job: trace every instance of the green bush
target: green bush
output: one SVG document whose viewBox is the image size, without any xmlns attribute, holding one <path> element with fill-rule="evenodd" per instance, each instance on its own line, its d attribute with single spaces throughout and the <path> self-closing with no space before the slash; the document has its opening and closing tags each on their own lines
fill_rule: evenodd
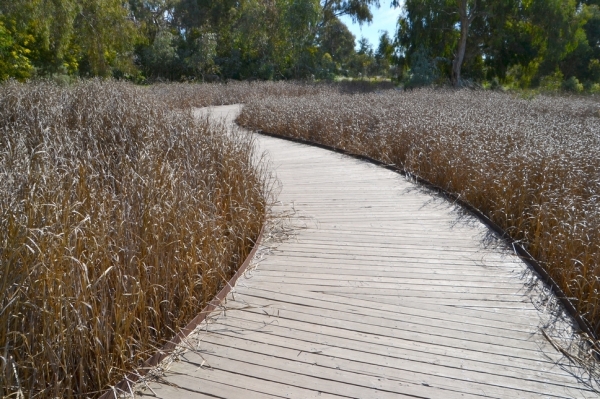
<svg viewBox="0 0 600 399">
<path fill-rule="evenodd" d="M 576 77 L 572 76 L 570 78 L 563 82 L 562 87 L 565 90 L 571 92 L 579 93 L 583 91 L 584 87 L 583 86 Z"/>
<path fill-rule="evenodd" d="M 421 46 L 411 57 L 411 64 L 408 79 L 405 84 L 405 88 L 413 88 L 417 87 L 430 86 L 435 82 L 438 77 L 439 73 L 434 61 L 430 58 L 429 50 Z"/>
<path fill-rule="evenodd" d="M 564 76 L 561 72 L 557 70 L 556 72 L 550 75 L 545 76 L 540 79 L 540 89 L 543 91 L 559 91 L 563 83 Z"/>
</svg>

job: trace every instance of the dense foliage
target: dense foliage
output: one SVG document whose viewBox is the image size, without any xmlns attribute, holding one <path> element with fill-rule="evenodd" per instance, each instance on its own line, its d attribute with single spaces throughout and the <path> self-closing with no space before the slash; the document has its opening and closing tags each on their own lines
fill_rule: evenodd
<svg viewBox="0 0 600 399">
<path fill-rule="evenodd" d="M 585 85 L 588 89 L 600 81 L 600 2 L 596 0 L 533 0 L 529 1 L 511 0 L 500 1 L 492 0 L 406 0 L 404 14 L 400 19 L 397 39 L 402 53 L 400 63 L 408 76 L 422 70 L 423 66 L 416 68 L 419 57 L 427 57 L 430 77 L 446 80 L 451 76 L 453 63 L 458 55 L 462 26 L 466 25 L 466 38 L 462 77 L 472 81 L 486 81 L 521 87 L 541 86 L 550 89 L 563 85 L 566 90 L 581 91 Z M 461 20 L 461 6 L 467 18 Z"/>
<path fill-rule="evenodd" d="M 573 300 L 578 311 L 600 336 L 600 159 L 600 106 L 593 98 L 539 97 L 528 100 L 501 93 L 489 91 L 420 89 L 408 92 L 391 91 L 350 96 L 324 89 L 321 93 L 302 97 L 268 97 L 250 102 L 244 108 L 237 122 L 249 127 L 287 136 L 302 138 L 370 156 L 424 178 L 461 198 L 480 210 L 526 247 Z"/>
<path fill-rule="evenodd" d="M 354 37 L 337 17 L 350 14 L 356 21 L 369 22 L 372 17 L 369 7 L 373 0 L 342 1 L 294 0 L 241 0 L 21 0 L 0 2 L 0 81 L 12 76 L 20 80 L 37 76 L 111 76 L 154 81 L 163 79 L 174 80 L 262 79 L 305 78 L 330 78 L 337 74 L 356 74 L 364 72 L 366 65 L 375 63 L 374 53 L 368 60 L 355 60 Z M 360 70 L 350 71 L 353 60 Z"/>
<path fill-rule="evenodd" d="M 132 72 L 136 69 L 133 63 L 133 46 L 138 34 L 137 27 L 129 17 L 129 12 L 120 0 L 12 0 L 0 2 L 0 81 L 10 76 L 22 79 L 33 76 L 42 76 L 55 74 L 68 75 L 79 74 L 83 76 L 109 76 L 115 71 Z"/>
<path fill-rule="evenodd" d="M 254 162 L 254 147 L 250 136 L 229 131 L 229 127 L 195 119 L 190 110 L 175 109 L 148 90 L 123 83 L 88 81 L 67 89 L 48 83 L 31 84 L 5 83 L 0 86 L 0 293 L 0 397 L 91 397 L 123 378 L 125 372 L 133 370 L 191 320 L 235 272 L 250 251 L 264 221 L 267 193 L 265 173 Z M 170 98 L 165 88 L 161 97 Z"/>
<path fill-rule="evenodd" d="M 408 86 L 418 86 L 451 82 L 456 85 L 472 82 L 481 82 L 494 86 L 561 88 L 573 91 L 600 90 L 600 0 L 410 0 L 404 1 L 394 0 L 381 6 L 403 6 L 396 32 L 382 32 L 378 45 L 363 40 L 359 42 L 338 17 L 346 15 L 361 23 L 374 23 L 370 9 L 381 5 L 375 0 L 20 0 L 0 2 L 0 81 L 12 76 L 20 80 L 37 76 L 106 76 L 125 77 L 138 81 L 175 80 L 196 80 L 209 81 L 233 79 L 333 79 L 339 76 L 357 77 L 376 76 L 396 78 Z"/>
</svg>

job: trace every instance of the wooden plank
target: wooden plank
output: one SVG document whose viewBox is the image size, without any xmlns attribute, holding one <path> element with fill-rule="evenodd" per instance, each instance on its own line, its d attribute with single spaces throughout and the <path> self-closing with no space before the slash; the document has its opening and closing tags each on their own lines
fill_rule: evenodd
<svg viewBox="0 0 600 399">
<path fill-rule="evenodd" d="M 489 344 L 470 341 L 464 341 L 459 338 L 450 338 L 428 334 L 422 334 L 404 331 L 395 331 L 387 330 L 382 333 L 372 332 L 365 325 L 357 328 L 355 324 L 336 321 L 329 321 L 319 320 L 300 314 L 295 315 L 291 314 L 271 316 L 260 311 L 226 313 L 228 318 L 242 320 L 253 323 L 253 329 L 262 329 L 274 324 L 296 331 L 302 331 L 307 335 L 313 334 L 330 336 L 336 339 L 341 337 L 351 340 L 390 347 L 406 345 L 431 349 L 435 348 L 447 351 L 478 354 L 479 359 L 490 356 L 501 357 L 505 356 L 514 361 L 536 362 L 552 366 L 562 357 L 546 342 L 540 342 L 540 347 L 538 351 L 531 351 L 521 350 L 500 345 Z"/>
<path fill-rule="evenodd" d="M 346 248 L 367 248 L 375 244 L 384 248 L 396 249 L 394 248 L 413 249 L 428 248 L 445 251 L 459 251 L 463 250 L 478 251 L 486 250 L 486 247 L 474 241 L 456 240 L 452 240 L 448 237 L 441 241 L 438 236 L 433 239 L 430 237 L 393 237 L 393 238 L 381 236 L 369 237 L 365 235 L 352 237 L 344 235 L 320 235 L 312 231 L 310 235 L 304 235 L 297 240 L 300 244 L 316 246 L 317 245 L 327 247 L 334 245 Z"/>
<path fill-rule="evenodd" d="M 433 369 L 429 364 L 450 368 L 464 377 L 471 372 L 505 376 L 514 378 L 572 386 L 577 386 L 570 377 L 559 371 L 552 370 L 554 363 L 541 364 L 523 359 L 511 359 L 506 356 L 479 356 L 474 352 L 461 350 L 437 351 L 429 346 L 414 346 L 407 342 L 393 348 L 383 347 L 378 343 L 357 342 L 347 338 L 330 336 L 319 334 L 305 334 L 277 323 L 272 323 L 264 328 L 256 329 L 243 318 L 225 317 L 217 319 L 209 330 L 209 334 L 202 334 L 201 342 L 217 338 L 220 344 L 225 345 L 231 337 L 289 348 L 299 351 L 295 357 L 304 356 L 304 352 L 362 363 L 417 371 L 430 375 Z M 408 365 L 405 361 L 416 362 L 421 366 Z M 362 370 L 367 366 L 357 366 Z M 445 372 L 452 374 L 453 370 Z"/>
<path fill-rule="evenodd" d="M 524 358 L 518 358 L 503 354 L 484 353 L 472 350 L 445 346 L 423 342 L 398 340 L 392 341 L 381 337 L 371 340 L 367 339 L 363 336 L 333 329 L 319 327 L 317 331 L 309 325 L 290 322 L 286 320 L 277 322 L 271 319 L 267 324 L 264 318 L 262 323 L 253 315 L 244 315 L 240 319 L 236 314 L 217 319 L 209 330 L 212 335 L 226 335 L 231 334 L 251 340 L 258 340 L 262 342 L 281 342 L 282 346 L 293 348 L 298 344 L 303 343 L 325 354 L 334 353 L 340 358 L 389 366 L 391 360 L 398 361 L 401 366 L 405 360 L 456 368 L 468 372 L 470 365 L 481 372 L 492 374 L 502 374 L 504 370 L 515 370 L 520 372 L 524 378 L 538 378 L 542 381 L 569 381 L 573 384 L 573 379 L 552 361 L 541 362 Z M 432 370 L 428 365 L 420 371 L 427 374 Z"/>
<path fill-rule="evenodd" d="M 473 251 L 444 251 L 425 248 L 418 250 L 398 248 L 393 250 L 381 248 L 367 250 L 363 250 L 350 248 L 344 248 L 340 246 L 318 247 L 311 247 L 298 242 L 295 246 L 282 246 L 277 248 L 277 251 L 290 255 L 301 254 L 305 256 L 313 256 L 326 259 L 346 259 L 350 258 L 355 259 L 367 259 L 371 258 L 384 259 L 426 259 L 440 261 L 444 261 L 450 264 L 454 259 L 461 260 L 477 260 L 484 256 L 485 252 L 481 250 Z"/>
<path fill-rule="evenodd" d="M 249 359 L 248 362 L 256 362 L 255 354 L 269 356 L 262 363 L 274 368 L 317 375 L 330 380 L 366 387 L 373 386 L 372 377 L 384 377 L 377 381 L 377 388 L 398 393 L 418 394 L 395 384 L 391 385 L 385 382 L 394 381 L 405 383 L 413 381 L 427 381 L 431 386 L 446 390 L 479 396 L 483 390 L 487 395 L 494 394 L 501 398 L 529 396 L 528 394 L 548 394 L 553 397 L 552 390 L 558 387 L 578 388 L 566 379 L 551 379 L 540 373 L 533 373 L 528 370 L 504 368 L 499 375 L 500 367 L 495 367 L 489 375 L 485 370 L 485 365 L 481 363 L 470 364 L 460 361 L 460 368 L 456 362 L 443 365 L 439 363 L 427 363 L 421 359 L 414 361 L 406 358 L 393 360 L 381 355 L 377 360 L 385 365 L 373 363 L 375 357 L 371 354 L 361 357 L 349 350 L 336 350 L 330 347 L 316 346 L 307 343 L 289 347 L 291 340 L 276 339 L 256 341 L 227 332 L 219 324 L 219 334 L 205 334 L 199 345 L 202 351 L 202 357 L 210 364 L 212 358 L 211 354 L 240 360 Z M 438 397 L 452 396 L 450 392 L 437 392 Z M 348 359 L 339 356 L 343 353 L 354 358 Z M 309 368 L 318 368 L 317 372 L 311 373 Z M 410 372 L 411 378 L 405 378 Z"/>
<path fill-rule="evenodd" d="M 476 333 L 471 331 L 446 329 L 445 326 L 427 325 L 383 319 L 362 315 L 358 316 L 346 313 L 332 311 L 325 309 L 309 309 L 290 304 L 273 308 L 245 308 L 243 312 L 266 314 L 272 318 L 279 320 L 284 319 L 309 324 L 341 329 L 374 336 L 402 340 L 414 340 L 432 343 L 437 343 L 441 345 L 466 349 L 471 348 L 485 353 L 508 354 L 515 357 L 522 357 L 530 359 L 535 359 L 539 357 L 540 348 L 548 348 L 552 347 L 546 342 L 534 342 L 512 338 L 500 339 L 490 334 Z M 246 318 L 245 314 L 240 315 L 236 312 L 235 317 Z M 258 305 L 269 302 L 256 300 Z"/>
<path fill-rule="evenodd" d="M 260 261 L 260 270 L 279 270 L 283 271 L 292 270 L 300 271 L 311 268 L 315 268 L 327 273 L 337 273 L 337 270 L 346 271 L 365 271 L 373 275 L 392 273 L 398 273 L 410 275 L 421 274 L 453 275 L 482 276 L 492 279 L 500 277 L 519 279 L 526 270 L 520 265 L 513 263 L 478 264 L 473 261 L 467 261 L 459 265 L 457 260 L 450 264 L 443 262 L 425 262 L 413 259 L 384 261 L 367 261 L 355 259 L 339 261 L 321 258 L 317 263 L 313 258 L 287 256 L 280 252 L 275 250 L 271 252 L 286 260 L 281 262 L 273 261 L 269 258 L 265 258 Z"/>
<path fill-rule="evenodd" d="M 358 311 L 370 312 L 374 310 L 384 311 L 388 313 L 396 314 L 401 319 L 407 315 L 422 315 L 431 319 L 452 320 L 462 323 L 472 320 L 474 324 L 480 324 L 491 327 L 502 326 L 507 330 L 509 325 L 513 330 L 526 331 L 531 333 L 532 329 L 538 329 L 540 317 L 532 318 L 530 314 L 525 315 L 513 314 L 509 321 L 505 315 L 481 310 L 454 306 L 430 305 L 421 301 L 415 301 L 405 298 L 401 298 L 401 303 L 391 305 L 378 300 L 371 300 L 367 298 L 363 298 L 334 295 L 330 293 L 321 293 L 309 292 L 292 294 L 270 290 L 263 287 L 245 287 L 236 291 L 236 300 L 244 300 L 243 295 L 259 296 L 267 299 L 272 298 L 274 303 L 295 300 L 313 299 L 319 302 L 319 306 L 330 306 L 337 309 L 340 304 L 350 306 Z"/>
<path fill-rule="evenodd" d="M 421 296 L 416 298 L 410 298 L 413 302 L 418 301 L 426 305 L 436 305 L 459 308 L 476 309 L 483 312 L 502 314 L 505 319 L 507 315 L 516 316 L 520 315 L 527 318 L 536 317 L 541 311 L 532 306 L 532 304 L 527 302 L 518 303 L 514 302 L 498 302 L 470 300 L 450 300 L 446 301 L 438 298 L 430 300 Z M 339 292 L 328 291 L 326 294 L 372 301 L 378 303 L 384 303 L 398 306 L 403 304 L 408 299 L 398 296 L 388 296 L 368 294 L 362 294 L 351 292 Z M 521 313 L 516 312 L 518 309 Z"/>
<path fill-rule="evenodd" d="M 259 376 L 249 376 L 243 373 L 243 369 L 239 369 L 240 363 L 234 364 L 238 369 L 226 367 L 219 369 L 217 361 L 211 362 L 214 367 L 202 366 L 204 359 L 198 359 L 199 362 L 186 361 L 184 356 L 181 361 L 177 363 L 175 367 L 171 367 L 166 374 L 165 378 L 171 383 L 181 387 L 202 392 L 208 392 L 222 398 L 251 398 L 264 399 L 268 398 L 329 399 L 336 399 L 347 398 L 346 396 L 336 395 L 296 386 L 266 379 L 269 375 Z M 167 397 L 179 398 L 179 396 L 171 395 Z M 242 367 L 247 366 L 241 362 Z"/>
<path fill-rule="evenodd" d="M 171 384 L 162 384 L 156 381 L 147 382 L 148 389 L 143 383 L 135 397 L 171 398 L 184 399 L 244 398 L 255 399 L 284 398 L 287 396 L 280 396 L 273 392 L 269 394 L 263 392 L 236 386 L 226 383 L 229 381 L 217 381 L 196 376 L 192 378 L 185 374 L 180 374 L 168 373 L 166 377 Z"/>
<path fill-rule="evenodd" d="M 466 247 L 459 248 L 451 246 L 442 247 L 424 243 L 418 244 L 401 244 L 391 245 L 389 239 L 379 243 L 373 240 L 369 241 L 363 245 L 342 245 L 338 243 L 323 243 L 319 244 L 313 243 L 308 243 L 303 240 L 299 239 L 292 245 L 283 245 L 277 249 L 282 251 L 293 248 L 315 253 L 319 253 L 323 252 L 330 253 L 339 253 L 339 251 L 349 254 L 395 256 L 401 257 L 406 255 L 419 254 L 430 254 L 441 255 L 448 258 L 457 256 L 475 258 L 486 253 L 484 249 L 480 248 Z M 375 244 L 378 247 L 374 248 Z"/>
<path fill-rule="evenodd" d="M 379 288 L 374 284 L 367 285 L 367 284 L 344 285 L 340 282 L 339 286 L 321 285 L 294 284 L 291 282 L 283 282 L 277 283 L 255 279 L 247 279 L 240 282 L 239 285 L 252 287 L 258 285 L 276 290 L 280 292 L 318 292 L 343 293 L 357 295 L 375 295 L 384 297 L 390 296 L 398 298 L 422 298 L 422 300 L 444 302 L 453 301 L 457 304 L 463 304 L 470 305 L 479 302 L 483 305 L 489 306 L 495 304 L 499 306 L 510 306 L 523 307 L 521 304 L 529 302 L 529 298 L 525 298 L 520 295 L 509 294 L 485 293 L 477 293 L 466 290 L 457 290 L 453 292 L 426 291 L 420 290 L 400 290 L 393 288 Z"/>
<path fill-rule="evenodd" d="M 222 370 L 230 373 L 228 381 L 232 382 L 240 376 L 248 377 L 246 386 L 250 386 L 254 389 L 262 389 L 265 382 L 274 382 L 285 386 L 284 390 L 278 393 L 285 392 L 288 396 L 312 398 L 333 397 L 358 398 L 415 398 L 415 395 L 406 395 L 380 390 L 376 386 L 372 389 L 362 387 L 358 385 L 341 383 L 337 381 L 321 377 L 316 367 L 311 367 L 312 370 L 297 370 L 293 361 L 281 362 L 276 362 L 273 357 L 255 353 L 236 351 L 226 347 L 221 347 L 214 355 L 205 354 L 201 357 L 192 352 L 186 354 L 187 362 L 175 362 L 170 369 L 176 375 L 185 375 L 183 374 L 212 376 L 212 370 Z M 204 359 L 208 359 L 206 368 L 200 367 Z M 308 396 L 298 396 L 297 390 L 303 391 Z M 420 394 L 418 397 L 423 398 L 428 397 Z M 255 380 L 249 385 L 250 379 Z M 294 371 L 288 371 L 289 367 Z M 373 383 L 378 379 L 374 378 Z M 289 391 L 293 392 L 290 396 Z M 269 367 L 274 365 L 278 367 Z"/>
<path fill-rule="evenodd" d="M 288 273 L 277 275 L 263 273 L 259 270 L 251 276 L 265 282 L 274 283 L 285 283 L 305 285 L 309 285 L 317 287 L 326 286 L 339 286 L 343 287 L 350 286 L 372 287 L 374 289 L 393 289 L 397 291 L 414 291 L 437 292 L 443 293 L 448 292 L 457 292 L 489 294 L 493 293 L 498 294 L 521 295 L 526 289 L 522 286 L 512 285 L 507 284 L 499 286 L 490 282 L 471 283 L 466 282 L 459 284 L 447 280 L 445 285 L 442 281 L 427 281 L 416 279 L 406 282 L 396 279 L 380 277 L 360 278 L 363 276 L 348 276 L 340 274 L 331 278 L 325 278 L 316 275 L 296 276 Z"/>
<path fill-rule="evenodd" d="M 354 229 L 357 227 L 350 225 L 333 225 L 328 224 L 321 225 L 317 228 L 312 228 L 309 234 L 304 234 L 304 238 L 312 238 L 317 239 L 322 238 L 332 237 L 348 239 L 352 242 L 358 240 L 370 240 L 371 238 L 390 237 L 400 240 L 410 239 L 421 240 L 426 243 L 434 239 L 443 242 L 447 240 L 449 244 L 455 243 L 457 238 L 457 234 L 452 234 L 452 230 L 440 231 L 436 232 L 435 236 L 421 231 L 408 231 L 398 226 L 391 227 L 384 232 L 380 229 L 375 228 L 363 227 L 359 230 Z M 463 241 L 466 238 L 473 241 L 471 245 L 476 245 L 480 243 L 477 239 L 483 240 L 487 232 L 483 228 L 468 232 L 465 231 L 462 236 Z M 285 209 L 290 209 L 287 204 Z"/>
<path fill-rule="evenodd" d="M 448 329 L 460 331 L 467 329 L 472 332 L 485 334 L 491 336 L 515 338 L 529 341 L 533 333 L 537 332 L 539 323 L 531 322 L 526 325 L 504 320 L 482 319 L 482 312 L 474 311 L 456 313 L 444 312 L 437 309 L 433 311 L 421 308 L 414 308 L 403 306 L 376 305 L 356 299 L 336 301 L 327 295 L 310 293 L 306 295 L 281 293 L 252 289 L 250 288 L 236 294 L 236 300 L 228 303 L 228 307 L 237 308 L 243 307 L 249 304 L 253 306 L 268 307 L 272 309 L 277 309 L 281 306 L 298 305 L 318 312 L 323 309 L 344 313 L 349 313 L 358 317 L 376 317 L 381 319 L 420 324 L 425 326 L 436 325 L 442 325 Z M 270 314 L 273 310 L 267 310 Z"/>
<path fill-rule="evenodd" d="M 407 256 L 402 258 L 394 257 L 379 257 L 375 256 L 363 257 L 356 255 L 344 256 L 342 253 L 337 256 L 329 256 L 325 253 L 304 253 L 300 251 L 293 252 L 291 251 L 280 251 L 276 249 L 274 252 L 278 252 L 277 256 L 282 258 L 281 262 L 292 261 L 301 261 L 314 263 L 316 258 L 322 264 L 326 264 L 330 267 L 341 265 L 345 266 L 349 264 L 370 265 L 401 264 L 405 267 L 428 267 L 437 266 L 444 270 L 452 269 L 469 270 L 480 270 L 484 269 L 492 271 L 497 270 L 516 270 L 523 271 L 524 267 L 515 266 L 514 262 L 505 263 L 501 261 L 497 261 L 484 259 L 456 259 L 448 260 L 441 256 L 434 258 L 429 257 Z"/>
<path fill-rule="evenodd" d="M 421 374 L 408 370 L 395 369 L 396 375 L 392 372 L 386 373 L 385 368 L 352 362 L 326 356 L 310 356 L 310 352 L 301 352 L 291 349 L 231 338 L 222 342 L 227 345 L 215 344 L 216 338 L 212 337 L 201 343 L 201 347 L 208 352 L 201 355 L 210 364 L 219 367 L 229 360 L 234 360 L 239 368 L 244 368 L 244 372 L 255 373 L 263 371 L 265 367 L 294 375 L 290 379 L 299 382 L 307 381 L 302 385 L 311 385 L 326 392 L 338 392 L 348 397 L 359 398 L 379 397 L 384 398 L 409 397 L 456 398 L 481 398 L 482 396 L 476 392 L 477 388 L 465 389 L 458 381 L 436 377 L 432 375 Z M 482 384 L 486 392 L 497 397 L 507 397 L 514 396 L 527 397 L 528 391 L 497 388 L 486 384 Z M 196 355 L 192 353 L 187 358 L 194 359 Z M 357 368 L 351 370 L 346 369 L 352 365 Z M 408 373 L 412 378 L 404 378 Z M 258 366 L 259 370 L 253 370 Z"/>
<path fill-rule="evenodd" d="M 499 280 L 502 286 L 515 288 L 523 291 L 523 281 L 513 277 L 499 277 L 494 281 L 490 281 L 489 275 L 458 273 L 437 273 L 433 271 L 426 273 L 419 271 L 408 273 L 392 269 L 377 275 L 369 270 L 336 268 L 334 273 L 330 270 L 320 267 L 296 267 L 280 268 L 276 265 L 272 268 L 266 268 L 264 262 L 261 267 L 247 273 L 252 276 L 288 278 L 314 278 L 322 280 L 339 280 L 374 282 L 381 282 L 417 285 L 438 286 L 453 286 L 460 285 L 464 287 L 497 287 Z"/>
</svg>

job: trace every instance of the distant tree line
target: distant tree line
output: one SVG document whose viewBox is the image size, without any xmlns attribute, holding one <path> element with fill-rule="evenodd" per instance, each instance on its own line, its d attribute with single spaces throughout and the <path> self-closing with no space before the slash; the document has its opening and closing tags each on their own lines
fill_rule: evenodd
<svg viewBox="0 0 600 399">
<path fill-rule="evenodd" d="M 369 6 L 375 5 L 375 0 L 95 0 L 11 0 L 0 3 L 0 80 L 12 77 L 22 80 L 38 76 L 111 76 L 147 80 L 288 79 L 330 79 L 337 75 L 359 76 L 379 74 L 386 75 L 390 67 L 392 50 L 374 51 L 366 41 L 355 51 L 355 38 L 338 17 L 346 14 L 362 24 L 373 21 Z M 387 46 L 391 48 L 392 40 L 386 35 Z"/>
<path fill-rule="evenodd" d="M 405 0 L 405 11 L 400 19 L 396 40 L 401 53 L 398 63 L 406 81 L 417 85 L 434 81 L 448 81 L 455 85 L 459 85 L 471 82 L 487 82 L 492 85 L 504 84 L 523 88 L 540 86 L 580 91 L 585 87 L 598 89 L 600 78 L 600 0 Z"/>
<path fill-rule="evenodd" d="M 11 0 L 0 2 L 0 81 L 12 77 L 22 80 L 33 77 L 110 76 L 142 81 L 172 80 L 281 79 L 332 79 L 339 76 L 358 77 L 372 76 L 391 77 L 411 86 L 445 83 L 460 85 L 485 82 L 489 85 L 509 85 L 521 87 L 543 86 L 579 90 L 597 86 L 600 81 L 600 0 L 405 0 L 392 0 L 391 6 L 403 6 L 396 33 L 382 33 L 378 44 L 374 47 L 363 38 L 358 41 L 339 18 L 345 15 L 360 23 L 372 23 L 371 7 L 380 6 L 379 0 Z"/>
</svg>

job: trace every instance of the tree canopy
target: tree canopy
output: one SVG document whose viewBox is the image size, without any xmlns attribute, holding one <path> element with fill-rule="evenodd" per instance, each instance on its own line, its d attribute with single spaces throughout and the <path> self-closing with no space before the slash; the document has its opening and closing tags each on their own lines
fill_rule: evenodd
<svg viewBox="0 0 600 399">
<path fill-rule="evenodd" d="M 22 80 L 39 76 L 116 76 L 140 81 L 169 80 L 267 79 L 332 79 L 336 76 L 380 76 L 397 78 L 410 85 L 452 82 L 456 85 L 486 81 L 525 87 L 541 85 L 562 85 L 568 88 L 592 87 L 600 82 L 600 0 L 406 0 L 395 33 L 382 32 L 378 43 L 368 43 L 364 38 L 358 41 L 339 17 L 345 15 L 359 23 L 374 23 L 371 8 L 380 6 L 379 0 L 13 0 L 0 3 L 0 81 L 11 77 Z M 400 6 L 399 0 L 381 6 Z"/>
<path fill-rule="evenodd" d="M 0 60 L 0 76 L 10 76 L 22 79 L 35 75 L 72 74 L 77 72 L 82 75 L 99 76 L 110 76 L 114 67 L 126 72 L 133 70 L 132 56 L 137 34 L 136 26 L 129 18 L 129 11 L 120 0 L 13 0 L 0 3 L 0 52 L 3 56 Z"/>
<path fill-rule="evenodd" d="M 453 73 L 453 64 L 459 60 L 461 42 L 461 28 L 466 25 L 462 9 L 466 10 L 468 21 L 465 33 L 464 58 L 460 60 L 464 79 L 472 81 L 491 80 L 496 79 L 522 87 L 537 86 L 548 76 L 572 77 L 588 84 L 598 81 L 597 68 L 600 53 L 599 36 L 600 26 L 598 0 L 582 1 L 568 0 L 406 0 L 405 11 L 399 21 L 397 41 L 402 53 L 401 65 L 410 72 L 412 56 L 420 49 L 426 49 L 430 57 L 429 62 L 435 65 L 441 79 L 451 80 Z"/>
<path fill-rule="evenodd" d="M 115 76 L 135 79 L 204 80 L 227 79 L 272 79 L 328 77 L 347 72 L 355 55 L 354 37 L 337 17 L 347 14 L 358 22 L 369 23 L 373 18 L 369 7 L 378 5 L 377 0 L 15 0 L 0 3 L 0 81 L 12 77 L 22 80 L 38 76 Z"/>
</svg>

